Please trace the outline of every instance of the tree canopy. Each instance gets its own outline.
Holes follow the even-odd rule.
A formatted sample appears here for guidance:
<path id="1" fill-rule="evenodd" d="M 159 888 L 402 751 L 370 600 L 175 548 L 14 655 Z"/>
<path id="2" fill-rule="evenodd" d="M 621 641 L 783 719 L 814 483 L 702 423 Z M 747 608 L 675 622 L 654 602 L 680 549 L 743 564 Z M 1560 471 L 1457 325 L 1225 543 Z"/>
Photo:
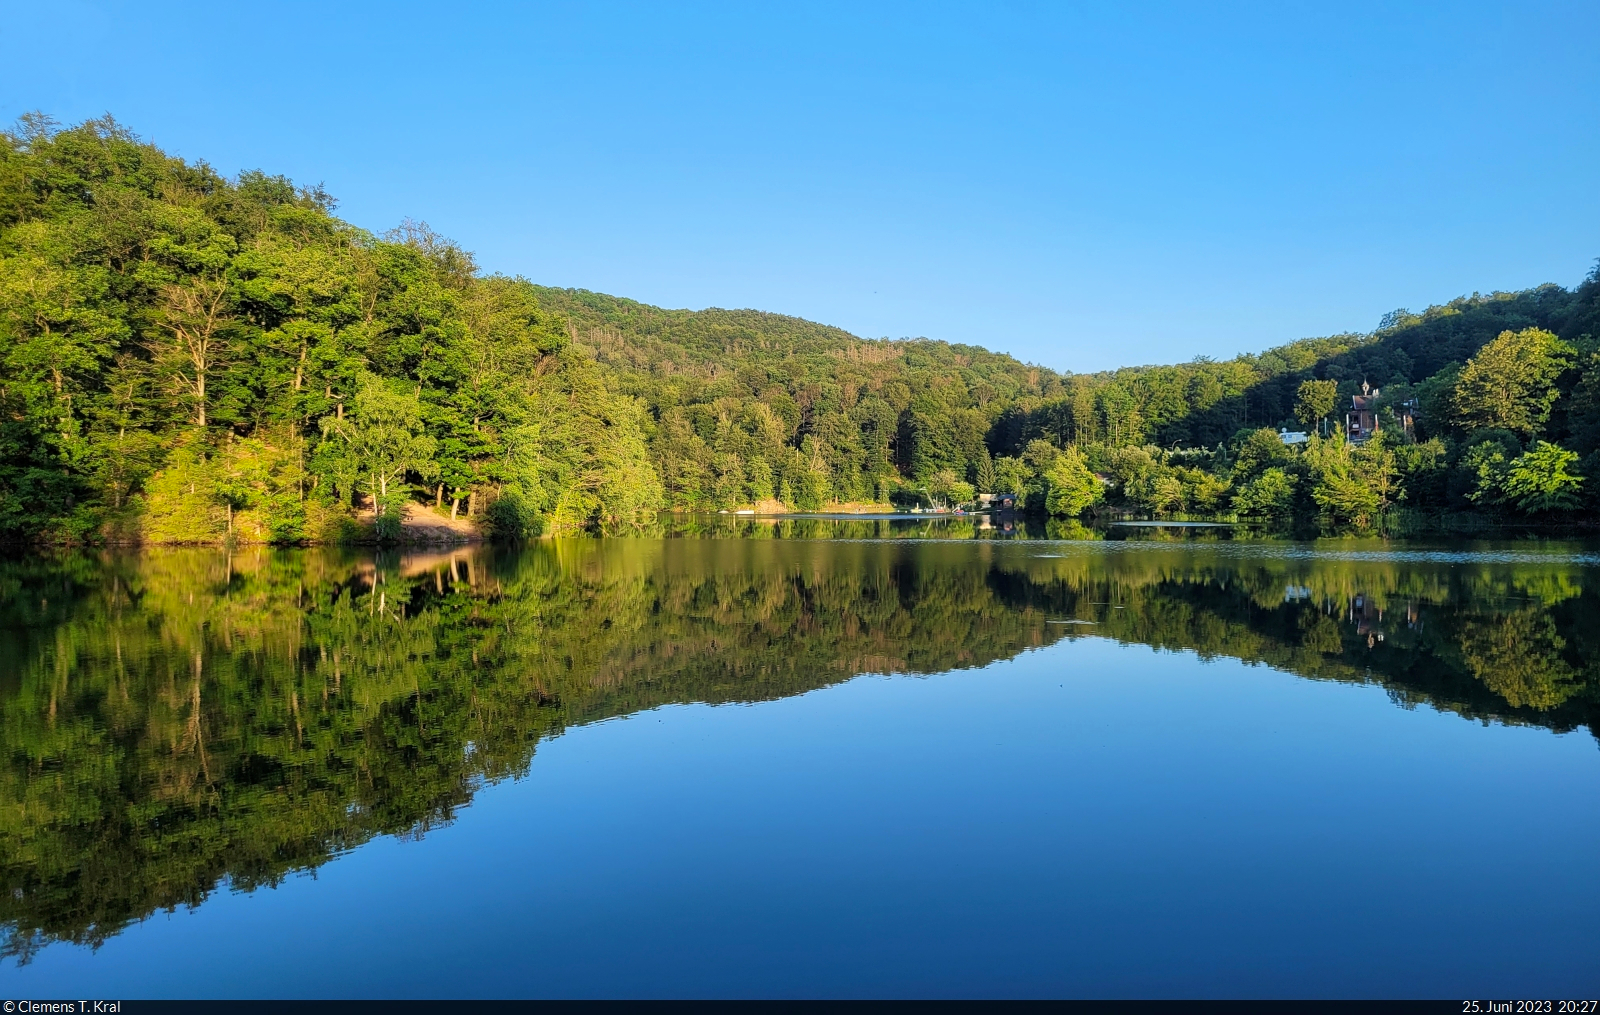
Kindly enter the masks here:
<path id="1" fill-rule="evenodd" d="M 108 118 L 64 129 L 34 114 L 0 139 L 0 538 L 66 541 L 336 540 L 379 531 L 399 511 L 464 514 L 507 535 L 640 526 L 661 510 L 799 509 L 888 500 L 956 506 L 980 493 L 1020 493 L 1028 511 L 1050 512 L 1051 469 L 1072 448 L 1099 491 L 1070 513 L 1245 514 L 1360 528 L 1380 524 L 1393 508 L 1556 519 L 1596 505 L 1600 435 L 1600 275 L 1571 291 L 1556 286 L 1459 298 L 1418 313 L 1394 311 L 1371 333 L 1309 338 L 1234 359 L 1063 374 L 967 344 L 862 338 L 837 328 L 755 310 L 669 310 L 583 290 L 556 289 L 482 271 L 469 253 L 417 221 L 377 235 L 336 218 L 330 195 L 257 170 L 226 179 L 207 164 L 173 158 Z M 1282 444 L 1277 432 L 1303 426 L 1328 441 L 1355 394 L 1368 390 L 1385 451 Z M 1572 453 L 1561 494 L 1541 499 L 1507 492 L 1502 473 L 1540 441 Z"/>

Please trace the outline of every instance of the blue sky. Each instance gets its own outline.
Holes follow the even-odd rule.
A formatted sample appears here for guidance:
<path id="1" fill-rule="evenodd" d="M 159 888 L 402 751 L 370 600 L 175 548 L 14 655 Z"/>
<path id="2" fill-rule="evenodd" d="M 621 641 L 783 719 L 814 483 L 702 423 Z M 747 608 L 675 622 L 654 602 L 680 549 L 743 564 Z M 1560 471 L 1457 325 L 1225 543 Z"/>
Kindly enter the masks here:
<path id="1" fill-rule="evenodd" d="M 1249 352 L 1299 337 L 1373 328 L 1381 314 L 1473 292 L 1578 282 L 1600 254 L 1600 4 L 963 5 L 687 4 L 604 5 L 1 3 L 0 119 L 38 108 L 68 122 L 109 111 L 147 139 L 230 173 L 256 167 L 329 188 L 346 219 L 378 231 L 414 216 L 475 251 L 484 268 L 676 307 L 753 307 L 825 321 L 868 336 L 923 336 L 981 344 L 1056 368 L 1083 370 Z"/>

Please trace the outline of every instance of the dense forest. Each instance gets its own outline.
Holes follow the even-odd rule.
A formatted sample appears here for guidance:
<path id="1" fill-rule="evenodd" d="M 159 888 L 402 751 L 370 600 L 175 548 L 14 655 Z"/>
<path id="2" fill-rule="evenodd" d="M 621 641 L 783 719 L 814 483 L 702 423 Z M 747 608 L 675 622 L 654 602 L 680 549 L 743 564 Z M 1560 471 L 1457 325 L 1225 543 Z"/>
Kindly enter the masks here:
<path id="1" fill-rule="evenodd" d="M 1416 521 L 1442 514 L 1469 525 L 1509 521 L 1571 522 L 1600 501 L 1585 477 L 1600 471 L 1600 277 L 1599 268 L 1574 292 L 1550 284 L 1527 292 L 1473 295 L 1415 314 L 1396 310 L 1371 334 L 1300 340 L 1255 356 L 1064 376 L 973 347 L 926 341 L 866 342 L 839 330 L 753 311 L 668 311 L 589 292 L 539 288 L 540 305 L 558 310 L 615 384 L 649 409 L 651 454 L 670 507 L 727 509 L 773 496 L 802 509 L 867 498 L 926 506 L 959 504 L 979 493 L 1018 492 L 1028 510 L 1055 515 L 1232 515 L 1286 524 L 1305 519 L 1325 530 L 1367 530 L 1402 512 Z M 1349 438 L 1344 416 L 1362 392 L 1377 432 Z M 1286 443 L 1286 430 L 1306 439 Z"/>
<path id="2" fill-rule="evenodd" d="M 864 673 L 928 674 L 981 665 L 1081 635 L 1263 664 L 1307 678 L 1380 685 L 1400 707 L 1426 706 L 1467 718 L 1569 731 L 1600 720 L 1600 599 L 1571 561 L 1486 562 L 1471 568 L 1420 559 L 1207 552 L 1207 547 L 1078 547 L 1049 558 L 1007 541 L 859 540 L 876 522 L 827 523 L 801 519 L 760 526 L 765 539 L 566 540 L 405 556 L 340 549 L 31 554 L 0 562 L 0 952 L 22 960 L 54 940 L 96 944 L 159 909 L 199 904 L 221 884 L 246 891 L 319 864 L 380 834 L 420 834 L 451 819 L 484 783 L 527 772 L 539 744 L 573 726 L 671 703 L 760 701 L 804 692 Z"/>
<path id="3" fill-rule="evenodd" d="M 417 514 L 511 536 L 636 526 L 662 510 L 812 510 L 841 503 L 959 506 L 981 493 L 1020 493 L 1026 510 L 1058 516 L 1207 514 L 1360 531 L 1418 514 L 1488 522 L 1570 522 L 1596 506 L 1600 461 L 1600 273 L 1579 286 L 1464 297 L 1417 314 L 1396 310 L 1372 334 L 1301 340 L 1260 354 L 1093 374 L 1061 374 L 979 348 L 926 340 L 872 340 L 798 319 L 751 311 L 671 311 L 481 271 L 469 253 L 416 222 L 378 236 L 336 219 L 331 196 L 258 171 L 227 179 L 205 164 L 171 157 L 107 118 L 65 129 L 32 114 L 0 137 L 0 539 L 36 541 L 293 542 L 396 538 Z M 1367 388 L 1378 433 L 1348 441 L 1343 415 Z M 1285 429 L 1310 435 L 1286 444 Z"/>

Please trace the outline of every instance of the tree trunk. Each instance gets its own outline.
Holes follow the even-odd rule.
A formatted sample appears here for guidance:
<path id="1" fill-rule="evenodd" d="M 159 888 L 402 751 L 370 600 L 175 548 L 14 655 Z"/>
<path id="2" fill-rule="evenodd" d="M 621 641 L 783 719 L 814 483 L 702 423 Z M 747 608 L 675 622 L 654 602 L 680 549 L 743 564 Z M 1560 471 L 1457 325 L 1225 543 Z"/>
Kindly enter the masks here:
<path id="1" fill-rule="evenodd" d="M 452 500 L 450 517 L 453 522 L 456 518 L 460 502 L 460 497 L 453 497 Z"/>
<path id="2" fill-rule="evenodd" d="M 469 491 L 467 507 L 467 517 L 470 518 L 475 515 L 476 510 L 477 490 Z"/>
<path id="3" fill-rule="evenodd" d="M 435 510 L 438 511 L 442 506 L 443 483 L 439 483 L 436 488 L 436 495 Z"/>

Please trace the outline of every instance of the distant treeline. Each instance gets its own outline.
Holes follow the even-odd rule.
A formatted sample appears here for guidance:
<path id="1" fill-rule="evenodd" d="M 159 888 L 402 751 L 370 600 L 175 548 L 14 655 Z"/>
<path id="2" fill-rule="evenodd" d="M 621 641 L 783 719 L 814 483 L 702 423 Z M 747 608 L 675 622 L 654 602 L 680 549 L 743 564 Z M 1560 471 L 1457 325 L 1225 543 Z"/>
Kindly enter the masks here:
<path id="1" fill-rule="evenodd" d="M 295 542 L 396 535 L 407 504 L 470 517 L 501 535 L 633 527 L 660 510 L 813 509 L 840 502 L 963 504 L 980 493 L 1019 492 L 1027 509 L 1071 517 L 1087 511 L 1237 514 L 1359 529 L 1381 524 L 1395 506 L 1484 517 L 1568 518 L 1594 506 L 1600 471 L 1600 282 L 1461 298 L 1418 315 L 1397 310 L 1372 334 L 1302 340 L 1258 355 L 1083 375 L 1061 374 L 978 348 L 926 340 L 870 340 L 799 319 L 751 311 L 677 311 L 480 272 L 469 253 L 415 222 L 379 237 L 334 218 L 330 196 L 257 171 L 231 178 L 167 155 L 107 118 L 64 129 L 32 114 L 0 140 L 0 539 Z M 1381 390 L 1373 408 L 1385 436 L 1357 447 L 1343 440 L 1342 415 L 1364 382 Z M 1285 427 L 1315 434 L 1292 448 L 1275 437 Z"/>

